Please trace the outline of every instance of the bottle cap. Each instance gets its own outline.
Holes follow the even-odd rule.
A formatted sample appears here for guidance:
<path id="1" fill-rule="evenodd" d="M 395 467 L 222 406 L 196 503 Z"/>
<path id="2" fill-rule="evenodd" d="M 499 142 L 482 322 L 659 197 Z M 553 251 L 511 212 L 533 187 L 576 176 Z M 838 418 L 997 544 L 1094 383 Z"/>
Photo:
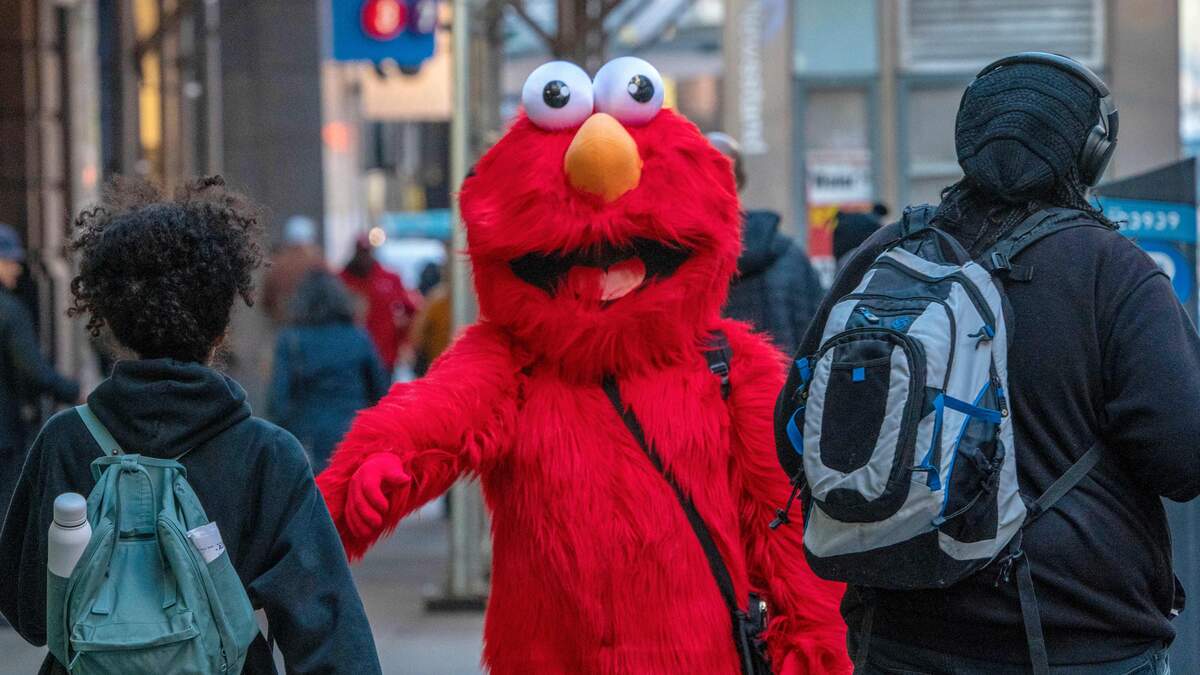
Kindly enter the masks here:
<path id="1" fill-rule="evenodd" d="M 60 526 L 69 528 L 81 526 L 86 520 L 87 510 L 87 500 L 81 495 L 72 492 L 60 494 L 55 500 L 53 506 L 53 521 Z"/>

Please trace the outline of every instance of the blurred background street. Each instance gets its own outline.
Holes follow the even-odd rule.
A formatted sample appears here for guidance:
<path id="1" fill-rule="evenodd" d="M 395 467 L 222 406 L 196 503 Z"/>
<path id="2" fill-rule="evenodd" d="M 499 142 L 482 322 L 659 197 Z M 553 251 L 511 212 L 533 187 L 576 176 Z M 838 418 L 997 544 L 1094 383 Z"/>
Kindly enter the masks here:
<path id="1" fill-rule="evenodd" d="M 435 507 L 403 522 L 394 535 L 372 550 L 365 560 L 352 568 L 371 622 L 384 673 L 423 675 L 474 675 L 480 672 L 482 616 L 479 612 L 427 614 L 423 608 L 424 597 L 437 593 L 446 578 L 447 522 Z M 10 630 L 0 630 L 0 673 L 18 675 L 36 674 L 45 655 L 45 649 L 31 647 Z"/>
<path id="2" fill-rule="evenodd" d="M 254 411 L 289 429 L 304 442 L 318 471 L 334 443 L 305 434 L 315 417 L 284 413 L 290 392 L 272 389 L 285 333 L 296 321 L 289 304 L 301 278 L 314 268 L 326 269 L 354 292 L 354 317 L 378 349 L 388 381 L 420 377 L 457 331 L 477 318 L 455 194 L 465 174 L 519 113 L 522 83 L 535 67 L 554 58 L 575 61 L 591 75 L 610 58 L 636 54 L 661 70 L 666 102 L 706 132 L 726 132 L 739 141 L 746 172 L 743 207 L 765 213 L 787 245 L 803 248 L 825 286 L 837 267 L 838 235 L 861 225 L 863 238 L 910 204 L 937 200 L 941 188 L 961 178 L 952 136 L 959 97 L 981 66 L 1006 53 L 1050 50 L 1076 58 L 1105 77 L 1121 110 L 1121 144 L 1098 192 L 1102 207 L 1170 273 L 1181 302 L 1197 316 L 1196 154 L 1200 154 L 1200 0 L 0 0 L 0 223 L 11 225 L 29 251 L 24 274 L 12 292 L 28 307 L 42 352 L 59 371 L 91 390 L 122 355 L 66 314 L 76 262 L 66 254 L 73 216 L 98 201 L 105 182 L 119 174 L 145 178 L 173 191 L 194 175 L 217 174 L 264 206 L 265 237 L 275 267 L 263 276 L 256 308 L 239 308 L 218 366 L 245 386 Z M 406 522 L 354 569 L 387 673 L 468 674 L 480 672 L 482 608 L 488 589 L 488 525 L 477 487 L 459 485 L 450 496 L 451 520 L 432 512 Z M 1200 588 L 1200 514 L 1195 507 L 1171 506 L 1179 574 L 1191 588 Z M 1180 618 L 1175 673 L 1200 675 L 1200 613 L 1193 607 Z M 43 654 L 0 627 L 0 674 L 35 673 Z M 31 429 L 56 410 L 51 401 L 28 391 L 22 410 Z M 319 415 L 328 411 L 328 401 L 308 402 Z M 325 431 L 349 419 L 315 422 Z M 10 487 L 0 484 L 0 510 Z"/>

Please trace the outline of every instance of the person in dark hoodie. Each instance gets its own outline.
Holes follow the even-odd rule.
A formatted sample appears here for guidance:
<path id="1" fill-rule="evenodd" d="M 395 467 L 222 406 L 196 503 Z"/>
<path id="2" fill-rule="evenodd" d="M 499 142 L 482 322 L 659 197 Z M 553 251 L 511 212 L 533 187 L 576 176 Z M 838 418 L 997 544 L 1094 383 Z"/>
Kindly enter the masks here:
<path id="1" fill-rule="evenodd" d="M 289 673 L 351 673 L 361 675 L 381 672 L 371 631 L 338 537 L 300 445 L 288 432 L 251 415 L 243 388 L 208 365 L 226 333 L 236 297 L 251 302 L 252 274 L 261 265 L 257 216 L 241 196 L 227 191 L 217 176 L 191 182 L 172 200 L 164 200 L 145 183 L 113 183 L 103 205 L 80 214 L 73 248 L 79 256 L 80 274 L 72 281 L 73 315 L 89 315 L 88 328 L 95 334 L 106 327 L 129 354 L 87 399 L 92 411 L 126 450 L 154 457 L 179 459 L 208 516 L 215 522 L 254 607 L 264 610 Z M 76 410 L 51 417 L 32 446 L 0 537 L 0 611 L 30 644 L 45 645 L 47 533 L 55 497 L 69 490 L 87 495 L 94 486 L 90 465 L 101 453 Z M 243 672 L 249 675 L 276 674 L 269 645 L 261 635 L 251 645 Z M 62 664 L 48 654 L 40 673 L 67 673 Z"/>
<path id="2" fill-rule="evenodd" d="M 1176 634 L 1171 620 L 1181 603 L 1172 571 L 1172 546 L 1162 498 L 1186 502 L 1200 493 L 1200 339 L 1165 274 L 1087 200 L 1088 189 L 1100 178 L 1109 156 L 1096 153 L 1098 137 L 1116 145 L 1116 115 L 1103 112 L 1103 91 L 1080 65 L 1052 55 L 1027 54 L 986 67 L 962 96 L 954 139 L 964 178 L 945 189 L 930 223 L 955 238 L 976 258 L 1038 210 L 1049 207 L 1073 208 L 1096 226 L 1076 227 L 1034 242 L 1016 261 L 1023 273 L 996 273 L 1011 306 L 1014 337 L 1007 360 L 1020 492 L 1028 500 L 1041 495 L 1096 442 L 1104 448 L 1098 465 L 1023 533 L 1023 550 L 1031 570 L 1052 673 L 1167 675 L 1167 648 Z M 998 560 L 976 574 L 943 590 L 848 590 L 843 605 L 858 673 L 1028 673 L 1032 665 L 1015 575 L 1006 580 Z M 797 355 L 815 354 L 832 305 L 858 286 L 874 259 L 900 239 L 899 224 L 884 227 L 859 247 L 836 282 Z M 797 456 L 785 432 L 801 376 L 793 366 L 776 408 L 776 445 L 785 467 Z M 874 621 L 865 620 L 865 601 L 873 596 Z"/>
<path id="3" fill-rule="evenodd" d="M 806 254 L 791 238 L 779 231 L 781 220 L 779 213 L 763 210 L 746 210 L 743 217 L 743 251 L 738 261 L 738 270 L 730 286 L 728 298 L 724 312 L 725 316 L 746 322 L 770 336 L 774 344 L 785 353 L 794 352 L 824 294 L 824 289 Z M 736 140 L 724 133 L 715 132 L 707 135 L 710 143 L 732 161 L 738 191 L 744 187 L 746 179 L 739 146 Z"/>
<path id="4" fill-rule="evenodd" d="M 309 452 L 314 475 L 324 469 L 334 448 L 348 429 L 356 413 L 377 403 L 388 391 L 390 380 L 367 333 L 353 323 L 353 307 L 349 293 L 335 275 L 321 268 L 309 272 L 299 284 L 291 301 L 291 326 L 280 333 L 275 351 L 274 366 L 267 406 L 268 416 L 297 437 Z"/>
<path id="5" fill-rule="evenodd" d="M 25 250 L 15 229 L 5 224 L 0 224 L 0 519 L 8 506 L 10 495 L 23 464 L 28 443 L 26 425 L 21 409 L 23 391 L 49 394 L 64 404 L 78 401 L 80 390 L 79 384 L 58 374 L 42 356 L 34 331 L 33 320 L 25 305 L 15 294 L 23 269 Z"/>

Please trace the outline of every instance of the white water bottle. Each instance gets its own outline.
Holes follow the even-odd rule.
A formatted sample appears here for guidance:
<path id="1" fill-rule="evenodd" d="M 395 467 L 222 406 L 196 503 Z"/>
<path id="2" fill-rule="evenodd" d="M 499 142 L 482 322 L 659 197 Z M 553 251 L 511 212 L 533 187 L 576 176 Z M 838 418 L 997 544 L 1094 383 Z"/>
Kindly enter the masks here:
<path id="1" fill-rule="evenodd" d="M 48 571 L 58 577 L 68 578 L 88 545 L 92 532 L 91 527 L 87 520 L 87 503 L 82 495 L 71 492 L 60 494 L 55 500 L 53 506 L 53 520 L 48 533 Z"/>

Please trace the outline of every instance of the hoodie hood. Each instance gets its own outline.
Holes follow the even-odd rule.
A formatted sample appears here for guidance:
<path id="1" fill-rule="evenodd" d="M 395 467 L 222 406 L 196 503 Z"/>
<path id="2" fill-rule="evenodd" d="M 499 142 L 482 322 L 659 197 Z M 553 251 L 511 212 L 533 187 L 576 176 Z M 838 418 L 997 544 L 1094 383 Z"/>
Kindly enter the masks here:
<path id="1" fill-rule="evenodd" d="M 738 261 L 738 276 L 743 278 L 753 276 L 766 270 L 788 250 L 790 240 L 779 232 L 781 218 L 779 214 L 769 211 L 749 211 L 745 213 L 743 224 L 743 251 Z"/>
<path id="2" fill-rule="evenodd" d="M 234 380 L 206 366 L 167 359 L 118 361 L 111 377 L 100 384 L 88 399 L 89 407 L 127 452 L 159 457 L 174 457 L 203 443 L 251 415 L 245 392 Z"/>

